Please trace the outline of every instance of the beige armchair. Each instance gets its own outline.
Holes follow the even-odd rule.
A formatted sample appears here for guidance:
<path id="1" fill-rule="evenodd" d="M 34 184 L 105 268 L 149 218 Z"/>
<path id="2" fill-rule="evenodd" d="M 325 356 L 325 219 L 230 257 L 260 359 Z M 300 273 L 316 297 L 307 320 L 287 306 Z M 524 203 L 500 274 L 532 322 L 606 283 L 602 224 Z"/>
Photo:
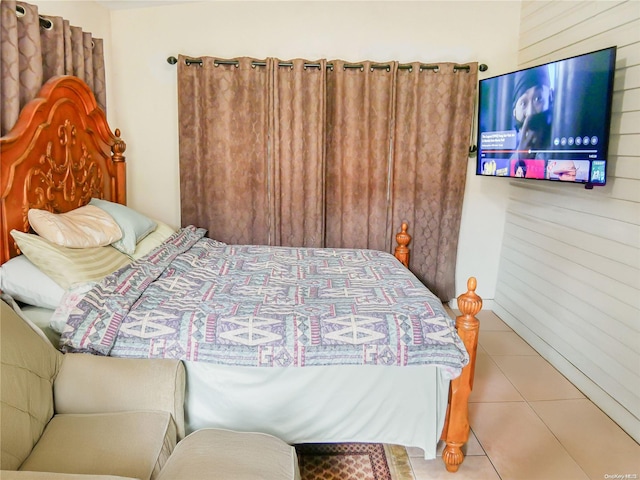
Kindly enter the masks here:
<path id="1" fill-rule="evenodd" d="M 19 317 L 3 300 L 0 315 L 0 466 L 2 479 L 26 479 L 73 478 L 81 474 L 104 478 L 124 477 L 144 480 L 156 478 L 178 441 L 184 436 L 184 414 L 185 370 L 181 362 L 172 360 L 122 359 L 80 354 L 61 354 Z"/>

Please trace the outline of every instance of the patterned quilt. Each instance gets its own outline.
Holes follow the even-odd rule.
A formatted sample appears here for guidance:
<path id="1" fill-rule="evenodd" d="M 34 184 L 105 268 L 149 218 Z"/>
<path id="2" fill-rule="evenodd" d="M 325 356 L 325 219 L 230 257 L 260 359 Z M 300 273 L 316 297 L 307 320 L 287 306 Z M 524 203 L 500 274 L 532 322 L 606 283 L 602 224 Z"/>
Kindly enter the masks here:
<path id="1" fill-rule="evenodd" d="M 453 378 L 468 361 L 468 355 L 440 301 L 389 253 L 370 250 L 297 248 L 238 245 L 227 245 L 204 237 L 205 230 L 188 227 L 177 232 L 155 251 L 112 274 L 91 288 L 71 310 L 61 340 L 61 350 L 125 357 L 172 358 L 228 365 L 264 367 L 299 367 L 327 365 L 437 365 L 443 367 L 447 376 Z"/>

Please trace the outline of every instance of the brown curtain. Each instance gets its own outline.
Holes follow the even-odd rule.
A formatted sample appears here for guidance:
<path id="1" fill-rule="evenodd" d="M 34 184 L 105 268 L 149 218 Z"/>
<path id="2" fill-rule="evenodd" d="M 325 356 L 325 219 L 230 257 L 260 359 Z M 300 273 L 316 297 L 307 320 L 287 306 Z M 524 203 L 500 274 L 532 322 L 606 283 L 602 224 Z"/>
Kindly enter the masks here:
<path id="1" fill-rule="evenodd" d="M 324 170 L 324 153 L 326 61 L 320 60 L 305 68 L 305 61 L 298 59 L 291 62 L 275 61 L 275 79 L 272 127 L 272 169 L 273 187 L 271 196 L 272 208 L 272 244 L 290 246 L 324 247 Z"/>
<path id="2" fill-rule="evenodd" d="M 340 61 L 324 62 L 237 59 L 237 65 L 217 65 L 214 58 L 201 58 L 201 64 L 187 63 L 181 55 L 178 66 L 182 223 L 207 227 L 210 237 L 229 243 L 358 248 L 369 248 L 391 252 L 396 244 L 391 240 L 403 221 L 408 221 L 413 238 L 410 269 L 440 298 L 447 301 L 455 296 L 455 263 L 477 78 L 477 63 L 461 69 L 452 64 L 440 64 L 438 70 L 422 69 L 420 64 L 401 65 L 394 61 L 383 66 L 369 62 L 353 65 Z"/>
<path id="3" fill-rule="evenodd" d="M 202 64 L 189 64 L 189 57 L 180 56 L 178 64 L 181 206 L 181 223 L 197 225 L 207 229 L 209 237 L 233 244 L 301 245 L 317 247 L 324 246 L 324 134 L 326 61 L 317 62 L 314 67 L 305 68 L 303 60 L 295 60 L 283 66 L 275 59 L 259 60 L 247 58 L 234 59 L 221 64 L 211 57 L 200 58 Z"/>
<path id="4" fill-rule="evenodd" d="M 461 69 L 450 63 L 439 64 L 437 70 L 421 69 L 420 64 L 398 71 L 394 136 L 393 201 L 393 225 L 408 221 L 412 235 L 410 268 L 423 283 L 442 299 L 455 298 L 455 270 L 460 222 L 465 184 L 477 79 L 477 63 L 470 63 L 467 69 Z"/>
<path id="5" fill-rule="evenodd" d="M 35 97 L 42 85 L 53 76 L 64 75 L 73 75 L 82 78 L 92 90 L 100 107 L 106 111 L 105 65 L 102 39 L 94 38 L 79 27 L 71 26 L 68 21 L 60 17 L 50 16 L 39 16 L 37 6 L 13 0 L 1 0 L 0 5 L 0 30 L 1 54 L 0 67 L 1 135 L 6 134 L 13 126 L 17 120 L 19 113 L 26 103 Z"/>
<path id="6" fill-rule="evenodd" d="M 187 57 L 179 56 L 179 81 L 178 85 L 179 111 L 181 214 L 182 225 L 195 225 L 207 229 L 210 237 L 232 244 L 268 244 L 270 239 L 269 223 L 268 136 L 271 76 L 274 60 L 269 60 L 265 66 L 255 67 L 251 58 L 238 58 L 236 65 L 220 65 L 212 57 L 203 57 L 201 65 L 186 66 Z"/>
<path id="7" fill-rule="evenodd" d="M 392 236 L 387 209 L 389 204 L 389 181 L 391 133 L 394 117 L 393 106 L 397 63 L 390 64 L 389 69 L 373 68 L 369 61 L 352 67 L 342 61 L 334 61 L 332 70 L 328 72 L 327 100 L 328 104 L 327 141 L 327 189 L 326 246 L 335 247 L 366 248 L 389 251 Z"/>

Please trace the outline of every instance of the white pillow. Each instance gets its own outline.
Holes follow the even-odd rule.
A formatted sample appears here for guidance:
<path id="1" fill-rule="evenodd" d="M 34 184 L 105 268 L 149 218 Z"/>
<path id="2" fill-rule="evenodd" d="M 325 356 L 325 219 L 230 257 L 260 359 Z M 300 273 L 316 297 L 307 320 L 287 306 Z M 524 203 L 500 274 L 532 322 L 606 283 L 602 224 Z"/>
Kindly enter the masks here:
<path id="1" fill-rule="evenodd" d="M 122 238 L 122 232 L 115 220 L 105 211 L 93 205 L 87 205 L 65 213 L 55 214 L 46 210 L 32 209 L 28 210 L 28 219 L 34 231 L 54 244 L 70 248 L 85 248 L 106 246 Z"/>
<path id="2" fill-rule="evenodd" d="M 18 301 L 32 305 L 52 309 L 56 309 L 60 303 L 65 292 L 66 291 L 52 279 L 40 270 L 24 255 L 20 255 L 11 259 L 0 267 L 0 289 Z"/>
<path id="3" fill-rule="evenodd" d="M 132 255 L 135 251 L 137 243 L 156 229 L 157 225 L 155 221 L 136 211 L 124 205 L 104 200 L 92 198 L 89 204 L 100 208 L 113 217 L 119 226 L 122 232 L 122 238 L 112 244 L 113 247 L 128 255 Z"/>

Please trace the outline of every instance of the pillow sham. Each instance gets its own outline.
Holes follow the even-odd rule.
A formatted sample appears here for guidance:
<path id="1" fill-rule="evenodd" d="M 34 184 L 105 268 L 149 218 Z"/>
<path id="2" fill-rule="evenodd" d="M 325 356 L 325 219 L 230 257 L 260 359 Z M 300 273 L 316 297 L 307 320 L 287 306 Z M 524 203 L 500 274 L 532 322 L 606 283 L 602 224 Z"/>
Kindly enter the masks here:
<path id="1" fill-rule="evenodd" d="M 17 301 L 31 305 L 55 310 L 60 303 L 65 292 L 63 288 L 52 279 L 40 270 L 24 255 L 19 255 L 9 260 L 0 267 L 0 290 L 9 295 Z"/>
<path id="2" fill-rule="evenodd" d="M 132 255 L 134 253 L 137 243 L 150 233 L 155 230 L 157 226 L 156 222 L 142 214 L 126 206 L 116 203 L 100 199 L 92 198 L 88 204 L 100 208 L 113 217 L 113 218 L 119 226 L 122 232 L 122 238 L 112 244 L 113 247 L 128 255 Z"/>
<path id="3" fill-rule="evenodd" d="M 85 248 L 81 249 L 63 247 L 52 243 L 36 235 L 13 230 L 11 234 L 22 252 L 32 263 L 64 289 L 66 289 L 75 284 L 101 280 L 105 276 L 115 271 L 131 262 L 131 258 L 110 246 Z"/>
<path id="4" fill-rule="evenodd" d="M 112 216 L 103 210 L 93 205 L 86 205 L 65 213 L 56 214 L 40 209 L 29 209 L 28 214 L 28 219 L 34 231 L 47 240 L 58 245 L 71 248 L 83 248 L 105 246 L 122 239 L 122 231 Z"/>
<path id="5" fill-rule="evenodd" d="M 137 244 L 135 251 L 131 256 L 135 261 L 149 253 L 160 245 L 175 232 L 175 230 L 163 222 L 156 221 L 157 225 L 156 229 Z"/>

